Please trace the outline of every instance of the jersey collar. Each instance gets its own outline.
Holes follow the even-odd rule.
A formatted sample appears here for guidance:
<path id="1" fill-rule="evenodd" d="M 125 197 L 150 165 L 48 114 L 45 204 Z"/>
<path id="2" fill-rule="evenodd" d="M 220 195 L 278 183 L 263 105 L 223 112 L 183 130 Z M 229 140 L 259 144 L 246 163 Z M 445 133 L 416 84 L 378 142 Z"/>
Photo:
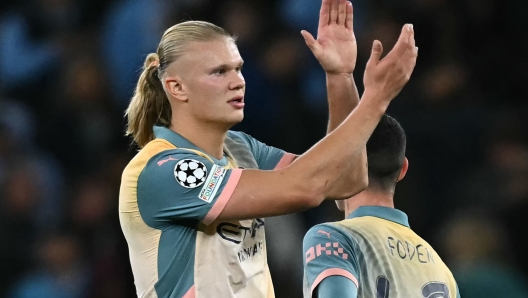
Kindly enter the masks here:
<path id="1" fill-rule="evenodd" d="M 183 148 L 196 150 L 201 152 L 205 154 L 202 149 L 201 149 L 179 134 L 168 128 L 161 126 L 153 126 L 153 130 L 155 137 L 167 140 L 175 146 L 179 148 Z M 220 165 L 227 165 L 228 162 L 225 156 L 220 160 L 208 155 L 214 162 Z"/>
<path id="2" fill-rule="evenodd" d="M 379 206 L 361 206 L 349 215 L 347 219 L 357 218 L 355 217 L 371 216 L 376 217 L 391 221 L 407 227 L 410 227 L 408 220 L 408 216 L 403 212 L 397 209 L 387 207 Z"/>

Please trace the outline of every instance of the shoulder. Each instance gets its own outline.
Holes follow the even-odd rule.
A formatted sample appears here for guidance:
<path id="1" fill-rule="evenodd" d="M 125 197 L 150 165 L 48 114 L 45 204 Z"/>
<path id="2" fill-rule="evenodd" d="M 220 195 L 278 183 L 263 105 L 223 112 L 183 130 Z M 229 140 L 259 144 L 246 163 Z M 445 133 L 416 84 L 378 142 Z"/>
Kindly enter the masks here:
<path id="1" fill-rule="evenodd" d="M 204 176 L 208 174 L 207 173 L 215 164 L 212 159 L 205 154 L 199 151 L 176 148 L 172 148 L 150 154 L 151 155 L 140 175 L 140 181 L 146 182 L 152 180 L 154 182 L 162 176 L 171 176 L 180 174 L 183 175 L 182 172 L 187 172 L 192 170 L 195 175 L 202 177 L 202 171 Z"/>
<path id="2" fill-rule="evenodd" d="M 229 130 L 227 136 L 229 138 L 235 141 L 241 142 L 239 141 L 241 141 L 245 143 L 249 146 L 251 146 L 253 142 L 257 141 L 256 139 L 249 135 L 243 132 L 239 131 L 235 131 Z"/>
<path id="3" fill-rule="evenodd" d="M 347 233 L 333 223 L 322 223 L 314 226 L 308 230 L 304 237 L 303 242 L 303 246 L 310 246 L 314 244 L 321 243 L 321 241 L 331 242 L 336 241 L 346 243 L 350 242 L 350 238 Z"/>

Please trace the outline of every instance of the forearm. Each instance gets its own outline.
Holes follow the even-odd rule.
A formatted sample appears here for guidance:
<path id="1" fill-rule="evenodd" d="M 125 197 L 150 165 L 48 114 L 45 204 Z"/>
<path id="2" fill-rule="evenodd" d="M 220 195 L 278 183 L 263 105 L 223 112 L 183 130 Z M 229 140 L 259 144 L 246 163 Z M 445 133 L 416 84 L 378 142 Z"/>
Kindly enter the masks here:
<path id="1" fill-rule="evenodd" d="M 356 109 L 347 117 L 345 121 L 309 150 L 292 163 L 289 170 L 296 172 L 292 175 L 298 175 L 304 181 L 312 184 L 311 188 L 321 194 L 327 197 L 332 193 L 332 189 L 337 181 L 345 175 L 349 175 L 348 171 L 351 160 L 356 159 L 358 154 L 363 150 L 367 141 L 380 119 L 388 107 L 389 101 L 379 97 L 375 94 L 366 92 Z"/>
<path id="2" fill-rule="evenodd" d="M 354 79 L 352 74 L 327 74 L 326 77 L 327 91 L 329 115 L 329 120 L 327 130 L 327 135 L 341 124 L 358 104 L 359 102 L 359 96 Z"/>
<path id="3" fill-rule="evenodd" d="M 327 129 L 327 134 L 331 133 L 333 130 L 339 126 L 359 103 L 359 94 L 354 79 L 353 74 L 327 74 L 326 77 L 328 97 L 329 117 L 329 121 Z M 353 155 L 349 163 L 349 167 L 348 171 L 343 178 L 338 181 L 327 199 L 344 198 L 352 196 L 361 191 L 364 187 L 361 182 L 367 174 L 367 158 L 365 145 Z"/>

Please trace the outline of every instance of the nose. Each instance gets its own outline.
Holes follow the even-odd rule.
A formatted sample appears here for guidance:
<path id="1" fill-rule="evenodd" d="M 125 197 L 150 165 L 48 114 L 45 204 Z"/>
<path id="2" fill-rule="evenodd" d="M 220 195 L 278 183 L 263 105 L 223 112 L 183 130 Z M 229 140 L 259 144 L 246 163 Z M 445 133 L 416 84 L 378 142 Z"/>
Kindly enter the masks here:
<path id="1" fill-rule="evenodd" d="M 230 89 L 232 90 L 236 90 L 241 89 L 245 87 L 245 81 L 243 76 L 241 72 L 234 72 L 234 75 L 231 81 L 230 82 Z"/>

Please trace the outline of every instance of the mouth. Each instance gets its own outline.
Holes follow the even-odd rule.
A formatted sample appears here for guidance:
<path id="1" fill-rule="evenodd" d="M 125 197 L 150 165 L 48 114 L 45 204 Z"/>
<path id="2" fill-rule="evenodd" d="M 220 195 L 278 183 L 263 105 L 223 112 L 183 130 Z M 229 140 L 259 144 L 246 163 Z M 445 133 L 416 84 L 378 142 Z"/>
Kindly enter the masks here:
<path id="1" fill-rule="evenodd" d="M 237 96 L 228 101 L 229 103 L 233 102 L 238 103 L 244 103 L 244 97 L 242 96 Z"/>
<path id="2" fill-rule="evenodd" d="M 244 97 L 242 96 L 237 96 L 228 101 L 228 105 L 229 104 L 236 109 L 242 109 L 244 106 L 245 105 L 244 101 Z"/>

